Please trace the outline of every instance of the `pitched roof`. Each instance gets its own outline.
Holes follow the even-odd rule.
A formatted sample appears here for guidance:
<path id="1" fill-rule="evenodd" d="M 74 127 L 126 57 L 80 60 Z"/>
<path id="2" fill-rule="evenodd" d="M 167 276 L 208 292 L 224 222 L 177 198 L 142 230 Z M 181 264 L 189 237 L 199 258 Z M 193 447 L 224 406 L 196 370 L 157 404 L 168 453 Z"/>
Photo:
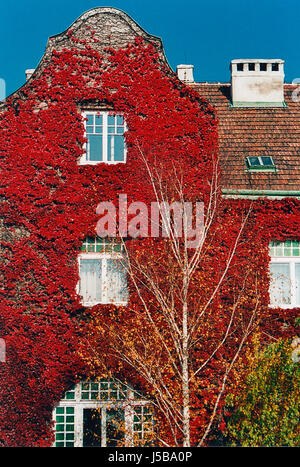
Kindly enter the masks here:
<path id="1" fill-rule="evenodd" d="M 219 122 L 219 143 L 221 172 L 222 176 L 221 180 L 223 191 L 228 193 L 232 190 L 257 191 L 298 192 L 293 194 L 300 196 L 300 102 L 293 102 L 292 93 L 296 86 L 289 84 L 284 85 L 285 99 L 287 107 L 277 108 L 240 108 L 231 106 L 230 95 L 230 84 L 222 84 L 200 83 L 192 86 L 216 109 Z M 276 172 L 248 172 L 245 160 L 246 156 L 272 156 L 277 169 Z"/>

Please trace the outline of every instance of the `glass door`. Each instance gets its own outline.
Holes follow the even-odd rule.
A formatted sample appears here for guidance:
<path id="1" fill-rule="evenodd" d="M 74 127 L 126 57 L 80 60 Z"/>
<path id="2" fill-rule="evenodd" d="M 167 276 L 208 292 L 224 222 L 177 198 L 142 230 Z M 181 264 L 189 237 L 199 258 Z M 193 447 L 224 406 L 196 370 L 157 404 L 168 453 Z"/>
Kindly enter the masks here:
<path id="1" fill-rule="evenodd" d="M 83 447 L 102 447 L 102 419 L 101 412 L 102 412 L 101 408 L 83 408 Z"/>

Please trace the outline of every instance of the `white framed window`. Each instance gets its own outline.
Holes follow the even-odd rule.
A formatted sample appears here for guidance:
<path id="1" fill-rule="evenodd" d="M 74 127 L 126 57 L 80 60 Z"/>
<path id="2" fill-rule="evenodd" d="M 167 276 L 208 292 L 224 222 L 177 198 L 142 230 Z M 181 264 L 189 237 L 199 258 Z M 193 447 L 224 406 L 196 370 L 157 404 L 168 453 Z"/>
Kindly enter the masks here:
<path id="1" fill-rule="evenodd" d="M 270 284 L 270 305 L 274 307 L 288 308 L 299 307 L 300 305 L 300 242 L 298 241 L 288 240 L 284 242 L 272 241 L 270 245 L 270 255 L 271 259 L 270 266 L 270 275 L 271 279 Z"/>
<path id="2" fill-rule="evenodd" d="M 101 447 L 128 446 L 151 443 L 153 432 L 154 419 L 152 405 L 144 399 L 131 388 L 112 379 L 103 380 L 92 382 L 88 381 L 79 383 L 72 389 L 66 392 L 64 397 L 53 411 L 53 417 L 55 429 L 55 438 L 54 447 Z"/>
<path id="3" fill-rule="evenodd" d="M 122 163 L 126 163 L 126 156 L 127 152 L 124 137 L 124 133 L 126 130 L 126 124 L 122 115 L 109 112 L 110 111 L 86 111 L 82 113 L 84 120 L 86 141 L 84 148 L 86 152 L 83 155 L 80 160 L 80 165 L 88 164 L 93 165 L 101 163 L 101 162 L 111 164 Z"/>
<path id="4" fill-rule="evenodd" d="M 123 254 L 122 245 L 114 239 L 95 237 L 87 237 L 82 246 L 81 252 L 78 258 L 79 270 L 79 276 L 80 278 L 77 292 L 81 297 L 83 306 L 93 306 L 100 303 L 107 304 L 112 303 L 118 305 L 126 305 L 128 299 L 127 280 L 126 267 Z"/>

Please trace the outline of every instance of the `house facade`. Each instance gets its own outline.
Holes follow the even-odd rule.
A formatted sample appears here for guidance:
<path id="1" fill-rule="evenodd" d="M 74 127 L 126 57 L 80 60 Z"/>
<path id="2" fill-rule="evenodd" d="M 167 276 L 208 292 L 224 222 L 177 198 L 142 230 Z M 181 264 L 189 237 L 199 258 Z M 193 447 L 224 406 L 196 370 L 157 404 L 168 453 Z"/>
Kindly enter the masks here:
<path id="1" fill-rule="evenodd" d="M 113 8 L 95 8 L 85 13 L 64 32 L 50 38 L 43 57 L 35 70 L 26 70 L 27 82 L 1 105 L 2 127 L 1 154 L 4 173 L 1 184 L 3 264 L 4 279 L 1 329 L 11 353 L 6 369 L 8 388 L 2 385 L 2 422 L 11 415 L 15 433 L 10 426 L 3 429 L 1 444 L 49 445 L 49 434 L 45 435 L 45 424 L 50 427 L 49 412 L 53 416 L 55 436 L 50 442 L 58 447 L 107 446 L 148 444 L 154 429 L 153 407 L 148 397 L 138 388 L 110 374 L 88 372 L 86 377 L 83 363 L 75 354 L 78 336 L 72 324 L 82 310 L 126 309 L 130 294 L 123 262 L 125 245 L 116 240 L 95 235 L 98 201 L 116 201 L 119 194 L 128 191 L 130 200 L 145 200 L 147 193 L 142 184 L 145 176 L 137 162 L 132 135 L 143 138 L 140 127 L 145 126 L 146 143 L 140 143 L 144 151 L 151 150 L 151 133 L 158 156 L 162 139 L 156 135 L 157 115 L 141 111 L 138 102 L 162 89 L 168 78 L 173 86 L 167 97 L 169 103 L 175 91 L 193 101 L 190 109 L 198 122 L 194 103 L 200 106 L 204 130 L 198 142 L 204 146 L 197 156 L 200 162 L 205 151 L 213 158 L 216 149 L 212 142 L 216 121 L 219 171 L 218 186 L 223 200 L 240 210 L 241 203 L 249 203 L 256 216 L 257 251 L 252 251 L 253 256 L 263 254 L 266 262 L 262 264 L 268 289 L 261 292 L 269 313 L 267 321 L 279 335 L 283 329 L 290 336 L 295 332 L 293 325 L 300 306 L 300 238 L 299 233 L 300 207 L 300 107 L 294 98 L 296 85 L 284 84 L 284 62 L 279 59 L 241 59 L 231 60 L 231 83 L 194 83 L 192 65 L 178 65 L 176 75 L 169 67 L 160 39 L 147 33 L 125 13 Z M 156 68 L 151 70 L 152 90 L 143 75 L 148 72 L 143 61 L 136 70 L 122 64 L 142 47 L 151 46 Z M 190 155 L 191 145 L 186 150 L 186 168 L 190 166 L 192 184 L 211 170 L 210 159 L 203 165 Z M 129 94 L 135 74 L 140 75 L 135 100 Z M 166 149 L 171 155 L 187 144 L 184 139 L 175 146 Z M 162 69 L 165 77 L 155 89 L 156 71 Z M 126 117 L 127 106 L 140 117 Z M 167 106 L 157 98 L 157 109 Z M 20 388 L 11 396 L 11 390 L 16 384 Z M 24 354 L 16 350 L 24 345 Z M 120 66 L 120 89 L 117 75 Z M 177 102 L 174 97 L 174 116 Z M 170 108 L 166 113 L 172 119 Z"/>

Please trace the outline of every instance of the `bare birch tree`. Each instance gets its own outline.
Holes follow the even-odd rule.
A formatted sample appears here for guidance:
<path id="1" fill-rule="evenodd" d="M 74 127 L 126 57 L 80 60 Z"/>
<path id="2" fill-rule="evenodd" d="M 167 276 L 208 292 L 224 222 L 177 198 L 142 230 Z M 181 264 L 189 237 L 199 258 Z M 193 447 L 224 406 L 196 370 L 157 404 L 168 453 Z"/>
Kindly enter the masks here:
<path id="1" fill-rule="evenodd" d="M 163 238 L 132 239 L 128 242 L 120 236 L 125 253 L 125 262 L 129 279 L 131 295 L 126 309 L 119 313 L 117 322 L 103 320 L 101 324 L 108 348 L 104 356 L 95 343 L 92 348 L 105 367 L 108 361 L 115 361 L 140 381 L 153 404 L 160 421 L 157 442 L 162 445 L 188 446 L 204 444 L 215 421 L 232 369 L 237 362 L 244 345 L 256 324 L 260 304 L 259 281 L 253 260 L 249 259 L 240 274 L 238 284 L 231 281 L 231 270 L 239 268 L 239 248 L 245 241 L 244 237 L 251 214 L 251 206 L 244 210 L 234 228 L 228 231 L 231 223 L 222 218 L 218 173 L 215 165 L 206 204 L 201 233 L 191 249 L 187 226 L 189 221 L 185 207 L 189 200 L 186 196 L 184 176 L 175 165 L 166 184 L 164 171 L 149 164 L 140 150 L 159 211 L 159 227 L 164 234 Z M 178 236 L 178 221 L 175 214 L 170 215 L 170 207 L 175 199 L 182 216 L 182 236 Z M 225 289 L 230 295 L 230 300 L 221 300 Z"/>

